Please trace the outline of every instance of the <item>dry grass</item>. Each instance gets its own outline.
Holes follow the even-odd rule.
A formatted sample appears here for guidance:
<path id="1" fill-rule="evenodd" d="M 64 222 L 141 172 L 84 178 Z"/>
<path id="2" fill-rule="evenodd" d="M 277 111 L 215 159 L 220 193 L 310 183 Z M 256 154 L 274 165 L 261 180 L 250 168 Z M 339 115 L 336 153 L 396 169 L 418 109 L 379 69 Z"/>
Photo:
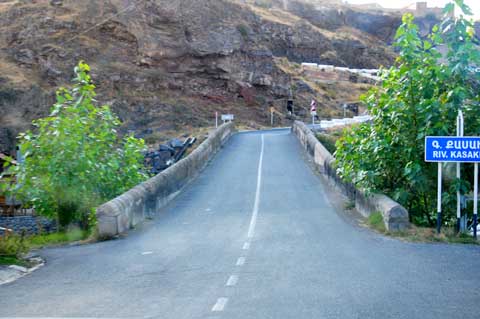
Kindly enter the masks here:
<path id="1" fill-rule="evenodd" d="M 363 32 L 358 29 L 353 28 L 351 27 L 345 26 L 340 28 L 334 33 L 333 38 L 336 39 L 340 40 L 351 39 L 361 39 L 369 43 L 376 44 L 378 45 L 378 38 Z"/>
<path id="2" fill-rule="evenodd" d="M 241 6 L 248 7 L 251 11 L 255 13 L 265 20 L 275 23 L 291 26 L 292 27 L 299 23 L 309 26 L 312 29 L 328 38 L 334 38 L 336 33 L 325 29 L 320 28 L 316 26 L 304 19 L 290 12 L 275 8 L 265 8 L 253 5 L 240 3 Z"/>
<path id="3" fill-rule="evenodd" d="M 0 12 L 4 12 L 10 10 L 10 8 L 14 5 L 18 3 L 18 0 L 16 1 L 8 1 L 0 3 Z"/>
<path id="4" fill-rule="evenodd" d="M 28 72 L 28 70 L 18 67 L 16 64 L 8 62 L 0 56 L 0 70 L 2 70 L 1 76 L 9 80 L 13 84 L 18 87 L 18 86 L 23 87 L 27 87 L 36 82 L 37 79 L 34 76 L 32 72 Z"/>
<path id="5" fill-rule="evenodd" d="M 373 85 L 366 84 L 360 83 L 354 83 L 343 81 L 339 81 L 331 85 L 322 83 L 315 83 L 320 90 L 325 91 L 336 101 L 341 102 L 355 102 L 359 101 L 359 97 L 373 87 Z"/>
<path id="6" fill-rule="evenodd" d="M 274 8 L 266 8 L 244 3 L 240 1 L 231 1 L 244 8 L 247 8 L 258 15 L 264 19 L 272 22 L 286 25 L 293 26 L 295 22 L 301 20 L 299 17 L 288 12 Z"/>
<path id="7" fill-rule="evenodd" d="M 372 214 L 367 220 L 366 225 L 377 232 L 389 236 L 409 242 L 434 243 L 445 243 L 468 244 L 480 244 L 480 242 L 469 235 L 464 233 L 458 233 L 452 228 L 443 228 L 441 233 L 437 234 L 435 229 L 433 228 L 420 227 L 413 225 L 408 229 L 403 231 L 387 231 L 385 228 L 382 216 L 379 212 Z"/>
<path id="8" fill-rule="evenodd" d="M 437 234 L 435 229 L 422 227 L 412 226 L 411 228 L 405 231 L 399 232 L 392 232 L 386 233 L 392 236 L 400 239 L 412 242 L 426 242 L 433 243 L 437 242 L 444 243 L 474 244 L 480 244 L 480 242 L 473 239 L 470 235 L 463 233 L 457 234 L 453 228 L 443 228 L 441 233 Z"/>
<path id="9" fill-rule="evenodd" d="M 292 76 L 301 76 L 302 71 L 301 66 L 300 64 L 289 61 L 286 57 L 274 57 L 274 62 L 277 67 L 283 72 Z"/>
<path id="10" fill-rule="evenodd" d="M 84 45 L 88 47 L 103 48 L 101 47 L 105 44 L 100 43 L 99 40 L 93 38 L 86 35 L 81 35 L 75 40 Z"/>
<path id="11" fill-rule="evenodd" d="M 238 1 L 233 1 L 243 7 L 246 7 L 253 12 L 259 16 L 263 19 L 271 22 L 289 26 L 293 27 L 297 24 L 301 23 L 307 26 L 326 37 L 330 39 L 335 38 L 336 33 L 325 29 L 320 28 L 316 26 L 304 19 L 290 12 L 286 11 L 276 8 L 266 8 L 249 4 L 245 4 Z"/>

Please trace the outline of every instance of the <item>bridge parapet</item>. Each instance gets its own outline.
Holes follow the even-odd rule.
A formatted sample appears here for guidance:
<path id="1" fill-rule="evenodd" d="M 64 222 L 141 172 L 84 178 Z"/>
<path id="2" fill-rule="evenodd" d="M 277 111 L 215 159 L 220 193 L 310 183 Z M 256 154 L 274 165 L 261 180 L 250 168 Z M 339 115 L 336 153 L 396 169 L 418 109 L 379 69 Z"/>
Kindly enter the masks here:
<path id="1" fill-rule="evenodd" d="M 326 177 L 330 184 L 338 188 L 354 202 L 357 210 L 366 218 L 376 211 L 382 214 L 384 223 L 387 230 L 395 231 L 404 230 L 410 226 L 409 219 L 409 213 L 404 207 L 387 196 L 383 194 L 367 194 L 353 185 L 342 180 L 336 172 L 335 165 L 335 159 L 331 153 L 321 144 L 310 129 L 305 123 L 296 120 L 293 125 L 292 130 L 306 151 L 313 159 L 316 167 L 322 175 Z"/>
<path id="2" fill-rule="evenodd" d="M 233 133 L 235 128 L 233 122 L 222 125 L 210 134 L 208 138 L 196 149 L 188 156 L 150 179 L 136 186 L 123 194 L 104 204 L 97 208 L 96 212 L 98 223 L 98 233 L 100 237 L 106 238 L 118 235 L 126 232 L 131 228 L 145 220 L 145 218 L 153 215 L 170 201 L 192 180 L 196 177 Z"/>

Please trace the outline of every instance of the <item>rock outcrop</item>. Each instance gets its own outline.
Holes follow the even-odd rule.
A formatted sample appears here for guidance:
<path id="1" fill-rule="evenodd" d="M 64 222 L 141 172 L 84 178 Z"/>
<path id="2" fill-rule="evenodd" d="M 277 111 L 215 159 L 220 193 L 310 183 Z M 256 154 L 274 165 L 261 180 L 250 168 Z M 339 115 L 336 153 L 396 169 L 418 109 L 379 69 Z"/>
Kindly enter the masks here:
<path id="1" fill-rule="evenodd" d="M 48 114 L 49 107 L 53 101 L 55 88 L 69 83 L 74 65 L 81 59 L 92 65 L 93 77 L 98 87 L 98 100 L 111 106 L 124 122 L 124 131 L 130 130 L 141 136 L 153 131 L 172 130 L 211 124 L 214 111 L 233 112 L 243 123 L 261 123 L 269 121 L 264 108 L 279 99 L 288 97 L 291 92 L 291 75 L 277 66 L 276 58 L 283 57 L 293 62 L 312 62 L 359 68 L 374 68 L 392 63 L 395 55 L 382 40 L 391 37 L 386 25 L 394 22 L 379 17 L 380 27 L 375 27 L 375 15 L 359 17 L 351 23 L 343 23 L 350 18 L 350 12 L 336 13 L 329 9 L 312 11 L 305 7 L 285 11 L 280 8 L 268 9 L 239 1 L 227 0 L 91 0 L 77 1 L 19 0 L 0 3 L 0 109 L 0 146 L 10 148 L 14 145 L 10 138 L 28 127 L 31 120 Z"/>

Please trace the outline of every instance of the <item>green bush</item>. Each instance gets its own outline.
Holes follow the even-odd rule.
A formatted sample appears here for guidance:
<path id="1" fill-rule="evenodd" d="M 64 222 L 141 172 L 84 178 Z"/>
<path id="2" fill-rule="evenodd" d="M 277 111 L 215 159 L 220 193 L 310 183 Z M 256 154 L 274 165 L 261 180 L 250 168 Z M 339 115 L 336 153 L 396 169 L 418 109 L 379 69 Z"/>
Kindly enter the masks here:
<path id="1" fill-rule="evenodd" d="M 249 31 L 248 26 L 245 25 L 245 24 L 241 24 L 237 26 L 237 29 L 241 35 L 244 40 L 248 40 Z"/>
<path id="2" fill-rule="evenodd" d="M 29 248 L 26 240 L 24 234 L 20 235 L 11 234 L 9 235 L 0 236 L 0 257 L 5 258 L 20 258 L 22 254 L 27 253 Z"/>
<path id="3" fill-rule="evenodd" d="M 327 134 L 321 133 L 319 133 L 315 135 L 317 138 L 324 147 L 332 154 L 334 154 L 336 150 L 336 144 L 337 138 L 333 136 Z"/>
<path id="4" fill-rule="evenodd" d="M 7 190 L 25 202 L 31 202 L 37 212 L 45 216 L 57 219 L 62 227 L 72 223 L 80 223 L 82 227 L 87 228 L 93 222 L 92 213 L 94 207 L 122 193 L 147 178 L 143 165 L 142 151 L 145 147 L 144 141 L 129 135 L 119 139 L 117 129 L 121 123 L 108 106 L 95 107 L 95 87 L 89 75 L 90 67 L 81 61 L 75 69 L 74 86 L 69 90 L 61 87 L 56 94 L 56 102 L 52 108 L 50 116 L 32 122 L 35 129 L 20 135 L 21 151 L 25 158 L 23 163 L 8 170 L 17 177 L 17 184 Z"/>
<path id="5" fill-rule="evenodd" d="M 480 130 L 480 121 L 478 115 L 480 100 L 478 88 L 480 81 L 480 75 L 469 71 L 470 65 L 480 65 L 480 53 L 474 44 L 474 35 L 473 22 L 463 16 L 453 19 L 447 19 L 439 26 L 435 26 L 427 39 L 422 39 L 410 13 L 403 17 L 403 23 L 399 28 L 396 35 L 396 47 L 400 50 L 395 66 L 384 72 L 381 87 L 373 89 L 363 99 L 372 117 L 372 123 L 366 123 L 355 127 L 338 141 L 336 154 L 338 173 L 345 179 L 368 191 L 377 191 L 387 193 L 409 210 L 412 221 L 419 225 L 434 226 L 436 211 L 436 191 L 437 165 L 424 162 L 424 142 L 425 136 L 455 135 L 456 118 L 458 111 L 462 110 L 465 116 L 465 135 L 477 135 Z M 467 178 L 463 182 L 453 179 L 444 183 L 445 195 L 443 200 L 446 224 L 454 225 L 455 220 L 455 211 L 456 191 L 467 192 L 470 187 L 468 181 L 472 179 L 471 167 L 464 165 L 462 175 Z M 449 50 L 446 63 L 439 63 L 440 53 L 435 49 L 441 44 L 446 44 Z M 468 15 L 472 11 L 460 0 L 456 0 L 457 5 Z M 451 3 L 446 8 L 447 13 L 452 10 L 455 4 Z"/>
<path id="6" fill-rule="evenodd" d="M 31 248 L 37 248 L 46 246 L 51 245 L 57 245 L 86 239 L 89 233 L 81 230 L 77 228 L 76 230 L 75 228 L 65 232 L 59 232 L 48 234 L 41 234 L 32 236 L 27 238 L 28 244 Z"/>
<path id="7" fill-rule="evenodd" d="M 11 234 L 0 236 L 0 265 L 7 265 L 16 264 L 24 266 L 28 266 L 28 260 L 23 260 L 23 255 L 31 249 L 39 248 L 47 246 L 58 245 L 67 243 L 86 239 L 90 233 L 77 228 L 75 228 L 68 231 L 48 234 L 43 234 L 27 236 L 23 233 L 19 235 L 17 234 Z"/>

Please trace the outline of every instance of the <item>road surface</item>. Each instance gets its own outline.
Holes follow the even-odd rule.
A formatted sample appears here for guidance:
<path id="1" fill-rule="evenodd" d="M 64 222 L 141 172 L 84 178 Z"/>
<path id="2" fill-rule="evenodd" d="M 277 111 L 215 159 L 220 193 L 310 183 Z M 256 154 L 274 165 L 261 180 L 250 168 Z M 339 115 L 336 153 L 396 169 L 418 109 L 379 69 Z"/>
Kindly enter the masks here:
<path id="1" fill-rule="evenodd" d="M 200 176 L 152 221 L 122 239 L 83 246 L 48 249 L 41 252 L 48 262 L 45 267 L 13 283 L 0 286 L 0 317 L 39 317 L 160 318 L 183 319 L 198 318 L 261 319 L 302 318 L 314 319 L 333 318 L 436 318 L 480 318 L 480 248 L 476 246 L 407 243 L 381 236 L 347 221 L 331 205 L 331 194 L 312 172 L 303 156 L 299 143 L 288 130 L 236 134 Z"/>

